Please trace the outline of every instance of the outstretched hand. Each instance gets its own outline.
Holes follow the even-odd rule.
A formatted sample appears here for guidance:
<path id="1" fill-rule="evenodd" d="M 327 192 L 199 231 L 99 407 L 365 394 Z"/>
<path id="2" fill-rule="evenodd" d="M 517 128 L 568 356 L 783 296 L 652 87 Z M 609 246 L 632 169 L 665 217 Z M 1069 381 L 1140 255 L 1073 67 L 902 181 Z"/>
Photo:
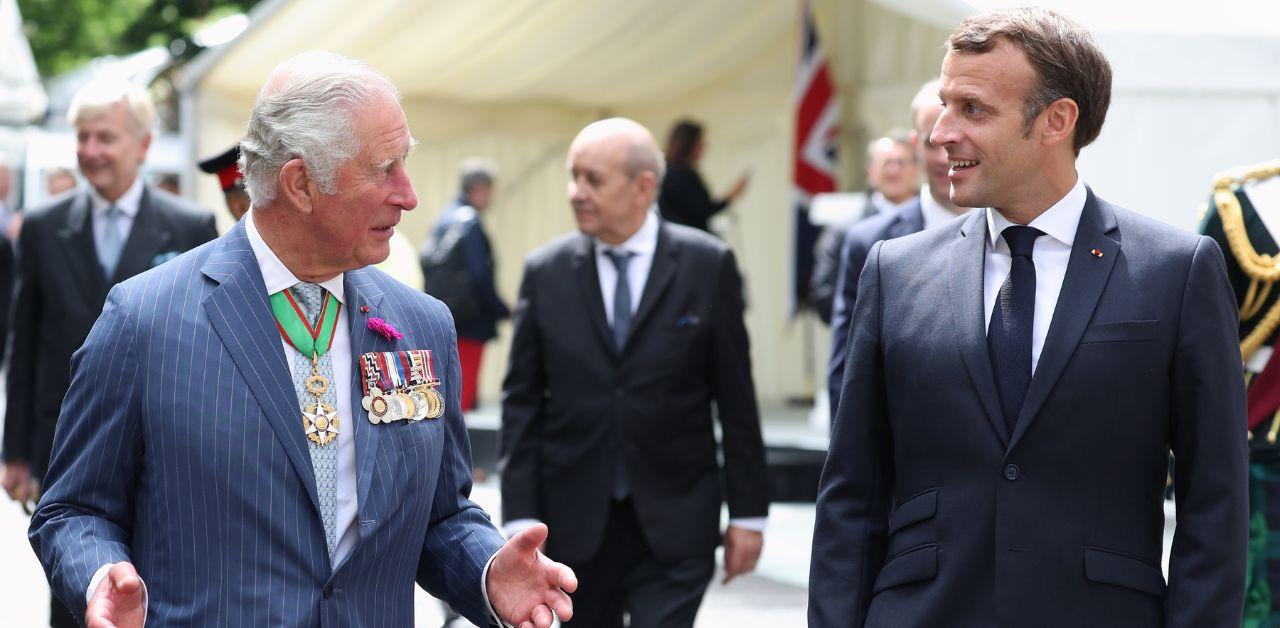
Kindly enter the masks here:
<path id="1" fill-rule="evenodd" d="M 497 552 L 489 568 L 486 585 L 491 604 L 501 619 L 519 628 L 549 628 L 554 620 L 553 613 L 562 621 L 568 621 L 572 616 L 572 602 L 567 594 L 576 590 L 578 580 L 571 569 L 548 558 L 538 550 L 545 541 L 548 533 L 547 525 L 538 523 L 516 534 Z"/>
<path id="2" fill-rule="evenodd" d="M 132 564 L 122 561 L 111 566 L 106 577 L 102 578 L 88 605 L 85 617 L 86 628 L 141 628 L 144 624 L 146 612 L 144 597 L 143 583 Z"/>

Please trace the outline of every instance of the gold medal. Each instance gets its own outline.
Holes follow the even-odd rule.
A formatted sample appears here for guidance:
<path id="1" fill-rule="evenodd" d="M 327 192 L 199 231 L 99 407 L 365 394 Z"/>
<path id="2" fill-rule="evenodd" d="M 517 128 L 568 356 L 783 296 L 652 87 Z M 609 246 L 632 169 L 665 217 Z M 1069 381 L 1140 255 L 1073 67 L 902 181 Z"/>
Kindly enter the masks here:
<path id="1" fill-rule="evenodd" d="M 445 407 L 445 400 L 439 391 L 434 387 L 427 387 L 426 394 L 428 401 L 428 410 L 426 416 L 432 419 L 439 418 L 444 415 Z"/>
<path id="2" fill-rule="evenodd" d="M 337 438 L 339 434 L 339 426 L 340 422 L 335 409 L 331 405 L 318 401 L 308 408 L 303 414 L 303 424 L 306 436 L 312 442 L 321 446 L 327 445 Z"/>
<path id="3" fill-rule="evenodd" d="M 316 397 L 316 401 L 303 411 L 303 426 L 308 440 L 320 446 L 325 446 L 334 441 L 339 434 L 340 420 L 334 407 L 322 401 L 322 397 L 329 387 L 329 381 L 318 371 L 318 353 L 313 353 L 312 360 L 312 373 L 305 382 L 305 390 Z"/>

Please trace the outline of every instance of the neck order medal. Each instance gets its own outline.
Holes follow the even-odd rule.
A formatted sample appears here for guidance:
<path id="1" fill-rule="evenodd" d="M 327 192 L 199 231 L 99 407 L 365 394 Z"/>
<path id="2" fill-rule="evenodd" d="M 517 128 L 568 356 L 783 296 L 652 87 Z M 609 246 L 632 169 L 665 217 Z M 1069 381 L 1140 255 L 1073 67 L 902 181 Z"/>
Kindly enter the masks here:
<path id="1" fill-rule="evenodd" d="M 335 408 L 322 400 L 330 385 L 330 381 L 319 372 L 319 360 L 330 348 L 341 303 L 330 293 L 325 293 L 317 323 L 313 328 L 289 291 L 272 294 L 270 299 L 277 325 L 282 336 L 289 344 L 303 355 L 311 357 L 312 371 L 305 383 L 305 390 L 316 399 L 302 409 L 302 423 L 307 439 L 320 446 L 325 446 L 333 442 L 339 435 L 340 419 Z"/>

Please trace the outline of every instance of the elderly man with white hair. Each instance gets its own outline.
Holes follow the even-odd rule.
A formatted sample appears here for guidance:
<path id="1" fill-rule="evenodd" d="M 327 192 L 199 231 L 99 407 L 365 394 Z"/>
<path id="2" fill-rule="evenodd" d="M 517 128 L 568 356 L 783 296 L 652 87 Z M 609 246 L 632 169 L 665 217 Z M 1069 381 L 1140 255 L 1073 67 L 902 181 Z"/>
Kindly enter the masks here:
<path id="1" fill-rule="evenodd" d="M 31 540 L 58 595 L 95 626 L 182 625 L 293 626 L 411 626 L 414 581 L 474 621 L 548 627 L 556 614 L 571 619 L 574 574 L 537 552 L 548 530 L 538 525 L 505 543 L 485 512 L 470 500 L 471 455 L 459 403 L 459 370 L 451 319 L 444 305 L 368 266 L 386 258 L 393 228 L 418 202 L 404 166 L 414 143 L 394 85 L 362 62 L 327 53 L 305 53 L 278 66 L 256 99 L 241 149 L 252 209 L 226 236 L 117 287 L 76 360 L 44 494 L 31 527 Z"/>
<path id="2" fill-rule="evenodd" d="M 73 99 L 67 116 L 76 130 L 76 158 L 88 187 L 27 210 L 19 238 L 18 288 L 12 321 L 14 333 L 8 373 L 3 455 L 3 486 L 10 497 L 26 505 L 37 501 L 45 476 L 61 405 L 70 383 L 69 363 L 103 310 L 109 288 L 218 236 L 211 213 L 145 183 L 139 172 L 149 148 L 157 114 L 145 89 L 122 81 L 100 80 L 82 89 Z M 75 626 L 75 619 L 55 599 L 51 617 L 53 626 Z"/>

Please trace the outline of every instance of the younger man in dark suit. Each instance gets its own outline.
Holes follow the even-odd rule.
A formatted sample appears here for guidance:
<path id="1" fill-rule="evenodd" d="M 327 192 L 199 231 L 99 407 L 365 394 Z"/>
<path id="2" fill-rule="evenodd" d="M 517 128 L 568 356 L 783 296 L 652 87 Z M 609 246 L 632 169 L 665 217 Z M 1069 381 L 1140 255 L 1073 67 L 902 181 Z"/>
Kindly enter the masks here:
<path id="1" fill-rule="evenodd" d="M 720 541 L 721 493 L 727 493 L 731 521 L 724 535 L 726 580 L 753 569 L 761 549 L 768 503 L 764 452 L 751 374 L 740 277 L 731 251 L 708 234 L 660 220 L 653 204 L 665 164 L 649 130 L 630 120 L 612 119 L 589 124 L 575 139 L 568 154 L 569 197 L 580 232 L 555 240 L 528 257 L 514 321 L 514 336 L 503 394 L 501 454 L 503 514 L 510 530 L 540 519 L 551 526 L 547 555 L 572 566 L 582 585 L 574 596 L 575 621 L 585 626 L 622 626 L 625 611 L 632 627 L 690 627 L 714 570 L 714 552 Z M 715 401 L 721 426 L 725 484 L 722 488 L 710 402 Z"/>
<path id="2" fill-rule="evenodd" d="M 1247 522 L 1245 408 L 1236 308 L 1220 249 L 1214 242 L 1113 206 L 1088 189 L 1075 170 L 1076 156 L 1100 134 L 1110 98 L 1110 65 L 1088 32 L 1058 13 L 1029 7 L 966 18 L 948 40 L 939 89 L 943 109 L 929 140 L 948 152 L 952 202 L 985 209 L 934 229 L 875 244 L 867 255 L 854 308 L 842 394 L 819 492 L 810 579 L 810 627 L 914 626 L 1191 628 L 1238 626 L 1242 614 Z M 1163 501 L 1169 450 L 1173 451 L 1178 516 L 1166 583 L 1162 573 Z"/>

